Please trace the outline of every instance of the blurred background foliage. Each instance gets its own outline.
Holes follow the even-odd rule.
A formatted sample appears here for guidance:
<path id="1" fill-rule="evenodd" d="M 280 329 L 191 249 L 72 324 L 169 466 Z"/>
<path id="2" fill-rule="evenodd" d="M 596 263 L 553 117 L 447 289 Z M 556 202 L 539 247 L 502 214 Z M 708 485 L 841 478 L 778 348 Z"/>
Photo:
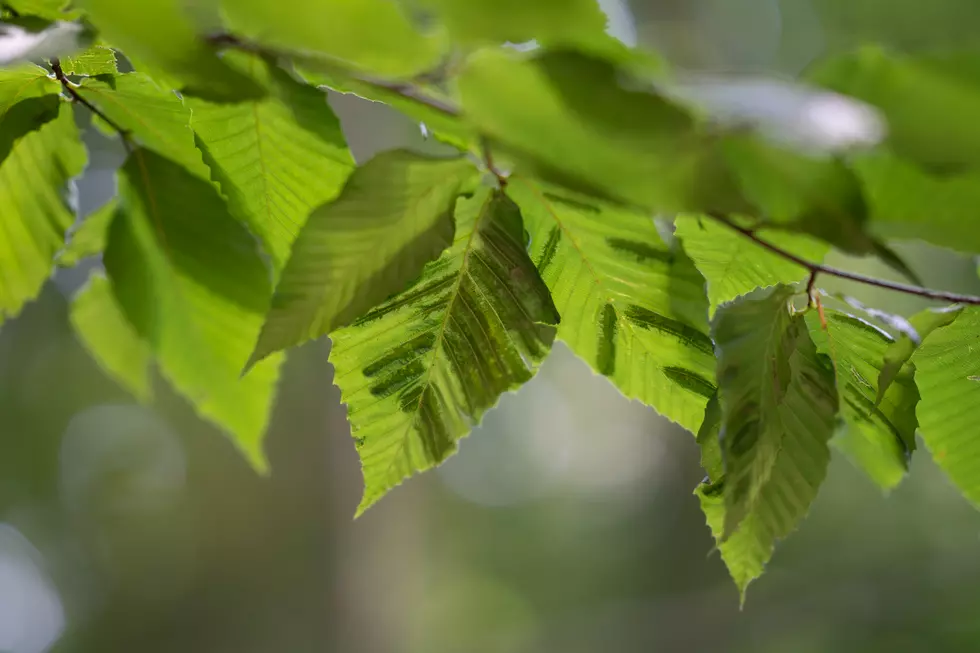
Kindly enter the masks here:
<path id="1" fill-rule="evenodd" d="M 737 592 L 717 555 L 692 490 L 702 478 L 694 439 L 638 404 L 628 402 L 561 346 L 521 395 L 507 395 L 444 468 L 410 482 L 354 523 L 351 518 L 362 491 L 358 463 L 322 341 L 290 353 L 267 446 L 273 473 L 260 479 L 220 433 L 194 417 L 188 406 L 158 381 L 154 406 L 137 406 L 101 372 L 76 340 L 67 319 L 67 300 L 84 280 L 85 270 L 61 271 L 39 299 L 0 332 L 0 650 L 6 653 L 156 651 L 467 653 L 710 651 L 980 651 L 980 518 L 923 454 L 915 456 L 910 477 L 888 498 L 839 456 L 809 517 L 798 534 L 780 547 L 740 613 Z M 913 51 L 980 40 L 980 4 L 972 0 L 648 0 L 602 2 L 616 35 L 628 43 L 653 47 L 684 68 L 797 74 L 819 56 L 871 41 Z M 340 95 L 330 97 L 359 161 L 392 147 L 438 150 L 412 122 L 384 106 Z M 901 243 L 898 248 L 929 286 L 980 293 L 974 262 L 937 248 Z M 95 130 L 87 131 L 93 162 L 79 186 L 79 212 L 86 215 L 109 198 L 122 151 Z M 925 306 L 920 300 L 840 283 L 828 287 L 905 315 Z M 895 274 L 871 261 L 837 257 L 831 263 L 887 278 Z"/>

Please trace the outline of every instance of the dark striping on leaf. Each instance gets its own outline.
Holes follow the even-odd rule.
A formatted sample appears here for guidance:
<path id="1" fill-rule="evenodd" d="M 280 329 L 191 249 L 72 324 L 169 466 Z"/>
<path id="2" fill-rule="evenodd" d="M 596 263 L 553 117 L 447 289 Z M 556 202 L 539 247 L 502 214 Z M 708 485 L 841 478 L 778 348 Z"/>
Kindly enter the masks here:
<path id="1" fill-rule="evenodd" d="M 542 195 L 547 199 L 555 203 L 564 205 L 574 210 L 581 212 L 597 214 L 602 213 L 602 209 L 596 206 L 574 199 L 551 192 L 546 191 Z"/>
<path id="2" fill-rule="evenodd" d="M 432 280 L 417 288 L 408 290 L 378 307 L 370 311 L 354 322 L 351 326 L 362 326 L 382 318 L 405 307 L 413 307 L 422 299 L 443 291 L 451 291 L 456 281 L 456 275 L 451 273 Z M 439 264 L 445 265 L 440 261 L 428 264 L 432 266 Z M 427 268 L 427 272 L 431 274 L 431 268 Z"/>
<path id="3" fill-rule="evenodd" d="M 634 257 L 637 261 L 641 263 L 654 260 L 669 264 L 674 261 L 674 255 L 669 251 L 665 249 L 656 248 L 645 242 L 616 238 L 607 238 L 606 242 L 610 247 L 618 252 Z"/>
<path id="4" fill-rule="evenodd" d="M 365 377 L 373 377 L 393 366 L 403 366 L 425 353 L 431 350 L 435 342 L 435 333 L 425 332 L 403 344 L 394 348 L 383 357 L 378 359 L 364 368 L 363 373 Z"/>
<path id="5" fill-rule="evenodd" d="M 598 319 L 597 340 L 597 357 L 596 366 L 599 373 L 608 376 L 614 375 L 616 364 L 616 344 L 617 316 L 614 306 L 610 303 L 602 305 Z"/>
<path id="6" fill-rule="evenodd" d="M 716 390 L 716 386 L 710 381 L 702 376 L 690 370 L 684 368 L 673 366 L 663 368 L 663 372 L 672 382 L 685 389 L 699 395 L 710 399 L 714 394 Z"/>
<path id="7" fill-rule="evenodd" d="M 854 418 L 877 424 L 887 429 L 902 445 L 903 449 L 907 448 L 903 437 L 899 430 L 877 405 L 862 392 L 851 384 L 847 384 L 844 390 L 845 395 L 842 400 L 854 410 Z"/>
<path id="8" fill-rule="evenodd" d="M 702 485 L 701 493 L 705 496 L 710 497 L 719 497 L 723 495 L 725 486 L 725 480 L 723 476 L 718 481 L 711 483 L 706 483 Z"/>
<path id="9" fill-rule="evenodd" d="M 372 395 L 383 398 L 388 397 L 419 380 L 426 373 L 426 366 L 418 359 L 414 359 L 391 373 L 385 376 L 375 383 L 370 386 L 370 391 Z"/>
<path id="10" fill-rule="evenodd" d="M 637 305 L 629 305 L 626 311 L 626 319 L 638 327 L 649 330 L 653 330 L 672 335 L 680 340 L 685 344 L 707 354 L 714 355 L 713 343 L 709 337 L 688 324 L 663 316 Z"/>
<path id="11" fill-rule="evenodd" d="M 558 227 L 556 226 L 549 231 L 548 237 L 541 255 L 536 264 L 539 273 L 543 274 L 548 267 L 552 263 L 561 239 L 561 233 Z"/>
<path id="12" fill-rule="evenodd" d="M 730 438 L 727 448 L 728 452 L 740 457 L 751 452 L 756 444 L 763 430 L 763 426 L 760 420 L 755 416 L 759 413 L 756 412 L 744 423 L 737 430 Z"/>

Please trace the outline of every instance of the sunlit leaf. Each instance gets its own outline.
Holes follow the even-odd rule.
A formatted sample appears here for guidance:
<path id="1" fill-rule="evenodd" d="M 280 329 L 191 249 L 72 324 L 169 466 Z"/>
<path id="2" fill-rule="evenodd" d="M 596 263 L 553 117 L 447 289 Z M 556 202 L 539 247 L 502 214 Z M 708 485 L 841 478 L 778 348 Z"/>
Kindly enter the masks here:
<path id="1" fill-rule="evenodd" d="M 152 391 L 149 373 L 152 359 L 149 347 L 140 338 L 119 307 L 108 279 L 99 273 L 91 277 L 86 285 L 75 296 L 71 305 L 70 318 L 75 331 L 87 349 L 103 370 L 141 402 L 150 401 Z"/>
<path id="2" fill-rule="evenodd" d="M 950 325 L 956 318 L 962 307 L 952 307 L 944 309 L 927 309 L 911 317 L 908 322 L 915 333 L 905 332 L 899 334 L 898 338 L 886 348 L 880 373 L 877 380 L 878 392 L 876 399 L 876 405 L 881 403 L 885 393 L 903 370 L 919 346 L 934 330 Z"/>
<path id="3" fill-rule="evenodd" d="M 976 407 L 980 401 L 980 309 L 970 307 L 959 312 L 951 323 L 935 330 L 911 357 L 916 370 L 915 377 L 921 397 L 917 410 L 921 437 L 937 463 L 970 501 L 980 507 L 980 448 L 978 448 Z"/>
<path id="4" fill-rule="evenodd" d="M 215 188 L 188 173 L 183 167 L 148 150 L 136 149 L 120 172 L 120 209 L 110 229 L 104 262 L 120 307 L 141 338 L 149 343 L 163 375 L 207 419 L 224 429 L 257 468 L 266 469 L 261 443 L 273 401 L 281 357 L 274 357 L 257 366 L 246 378 L 239 375 L 257 335 L 272 292 L 269 277 L 252 236 L 230 216 Z"/>
<path id="5" fill-rule="evenodd" d="M 798 282 L 807 278 L 808 273 L 806 269 L 764 249 L 728 227 L 708 218 L 681 216 L 676 219 L 676 235 L 683 242 L 684 248 L 706 280 L 711 314 L 722 304 L 761 287 Z M 771 230 L 761 230 L 756 233 L 764 240 L 811 262 L 820 263 L 830 247 L 825 244 L 803 235 Z"/>
<path id="6" fill-rule="evenodd" d="M 54 254 L 63 247 L 65 233 L 74 221 L 74 210 L 68 200 L 67 183 L 82 172 L 86 162 L 86 156 L 69 105 L 63 104 L 57 118 L 19 140 L 0 166 L 0 206 L 2 210 L 0 234 L 0 322 L 19 313 L 25 302 L 35 298 L 52 271 Z"/>
<path id="7" fill-rule="evenodd" d="M 70 231 L 66 246 L 58 255 L 56 262 L 61 267 L 73 267 L 86 258 L 99 255 L 104 251 L 109 227 L 118 209 L 118 200 L 114 198 L 86 217 Z"/>
<path id="8" fill-rule="evenodd" d="M 909 453 L 915 448 L 915 407 L 918 395 L 910 367 L 900 371 L 895 383 L 882 394 L 882 401 L 875 403 L 879 393 L 877 380 L 882 370 L 886 351 L 894 341 L 889 335 L 860 318 L 833 309 L 825 309 L 826 329 L 815 311 L 809 312 L 806 317 L 810 332 L 819 352 L 829 357 L 834 363 L 840 407 L 844 425 L 832 442 L 859 466 L 883 489 L 891 490 L 901 481 L 907 470 Z"/>
<path id="9" fill-rule="evenodd" d="M 63 72 L 67 75 L 89 76 L 106 75 L 113 75 L 118 73 L 117 62 L 115 52 L 109 47 L 102 45 L 95 45 L 75 55 L 62 57 L 60 61 Z"/>
<path id="10" fill-rule="evenodd" d="M 359 509 L 361 513 L 406 477 L 440 463 L 456 450 L 457 444 L 504 393 L 527 382 L 550 351 L 558 316 L 548 291 L 528 257 L 518 208 L 499 192 L 483 188 L 472 199 L 460 200 L 456 212 L 456 241 L 441 257 L 427 265 L 415 284 L 332 336 L 331 361 L 336 369 L 335 383 L 340 387 L 362 463 L 366 488 Z"/>
<path id="11" fill-rule="evenodd" d="M 666 248 L 650 217 L 602 205 L 563 189 L 541 184 L 522 176 L 512 179 L 507 192 L 521 208 L 531 240 L 530 254 L 550 290 L 562 318 L 558 336 L 599 373 L 609 378 L 626 396 L 640 400 L 695 433 L 701 423 L 706 402 L 715 390 L 713 345 L 707 334 L 707 305 L 701 276 L 682 251 Z"/>
<path id="12" fill-rule="evenodd" d="M 297 83 L 284 72 L 257 57 L 229 52 L 229 61 L 242 68 L 266 88 L 266 95 L 259 100 L 235 104 L 213 104 L 200 100 L 189 100 L 193 115 L 193 126 L 214 180 L 218 182 L 234 216 L 245 223 L 261 240 L 277 271 L 285 264 L 293 241 L 313 208 L 335 197 L 354 164 L 345 142 L 339 122 L 330 109 L 322 92 Z"/>
<path id="13" fill-rule="evenodd" d="M 476 170 L 465 159 L 432 159 L 401 150 L 381 154 L 353 172 L 338 199 L 315 210 L 298 236 L 272 302 L 272 307 L 251 360 L 255 362 L 271 353 L 324 335 L 355 320 L 381 301 L 402 290 L 453 241 L 453 209 L 464 182 L 473 177 Z"/>
<path id="14" fill-rule="evenodd" d="M 8 0 L 3 4 L 7 7 L 15 11 L 22 16 L 35 16 L 49 20 L 71 20 L 76 12 L 69 11 L 69 0 Z"/>
<path id="15" fill-rule="evenodd" d="M 6 158 L 16 141 L 26 134 L 39 128 L 58 115 L 60 102 L 58 95 L 61 89 L 60 83 L 48 75 L 47 71 L 37 66 L 29 64 L 9 69 L 0 69 L 0 163 Z"/>

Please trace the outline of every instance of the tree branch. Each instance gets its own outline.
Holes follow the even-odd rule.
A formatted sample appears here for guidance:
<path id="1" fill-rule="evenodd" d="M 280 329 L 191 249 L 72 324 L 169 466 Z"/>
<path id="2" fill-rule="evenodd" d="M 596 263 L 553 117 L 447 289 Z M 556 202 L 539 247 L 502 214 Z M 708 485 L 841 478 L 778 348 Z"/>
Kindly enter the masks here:
<path id="1" fill-rule="evenodd" d="M 130 140 L 129 131 L 122 127 L 99 109 L 78 93 L 73 83 L 68 80 L 61 66 L 59 58 L 51 59 L 51 66 L 56 78 L 61 84 L 66 93 L 71 97 L 72 101 L 81 104 L 119 133 L 127 151 L 132 151 L 132 144 Z"/>
<path id="2" fill-rule="evenodd" d="M 831 276 L 871 286 L 937 301 L 980 306 L 980 297 L 936 290 L 874 278 L 806 260 L 759 237 L 751 230 L 740 226 L 724 215 L 717 213 L 709 213 L 708 216 L 744 236 L 763 248 L 808 270 L 810 274 L 807 289 L 811 291 L 818 274 Z"/>

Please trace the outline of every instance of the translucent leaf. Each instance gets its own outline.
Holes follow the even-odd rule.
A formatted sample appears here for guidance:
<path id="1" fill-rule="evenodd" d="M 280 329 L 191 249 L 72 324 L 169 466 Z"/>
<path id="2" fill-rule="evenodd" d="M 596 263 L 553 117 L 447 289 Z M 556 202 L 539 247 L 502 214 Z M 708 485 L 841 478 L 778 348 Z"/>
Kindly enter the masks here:
<path id="1" fill-rule="evenodd" d="M 381 154 L 353 172 L 337 201 L 315 209 L 300 232 L 276 290 L 271 309 L 250 362 L 258 361 L 271 353 L 325 335 L 354 320 L 385 299 L 407 287 L 427 263 L 436 258 L 453 241 L 453 209 L 464 182 L 474 177 L 475 169 L 465 159 L 433 159 L 401 150 Z"/>
<path id="2" fill-rule="evenodd" d="M 908 323 L 912 330 L 901 333 L 897 339 L 888 346 L 884 353 L 883 364 L 877 380 L 878 392 L 875 404 L 880 404 L 887 390 L 903 371 L 920 344 L 935 330 L 950 325 L 956 318 L 962 307 L 953 307 L 944 309 L 927 309 L 909 318 Z"/>
<path id="3" fill-rule="evenodd" d="M 81 95 L 124 129 L 128 130 L 137 142 L 167 158 L 182 165 L 194 175 L 210 181 L 210 171 L 203 161 L 201 153 L 196 146 L 191 124 L 191 111 L 174 92 L 158 86 L 153 79 L 142 73 L 129 73 L 106 80 L 92 78 L 84 80 L 78 90 Z"/>
<path id="4" fill-rule="evenodd" d="M 684 248 L 706 280 L 711 314 L 722 304 L 762 287 L 798 282 L 807 278 L 808 273 L 806 269 L 764 249 L 728 227 L 708 218 L 692 216 L 679 216 L 676 220 L 676 235 L 683 243 Z M 820 263 L 829 249 L 826 244 L 803 235 L 771 230 L 759 230 L 758 235 L 765 240 L 809 261 Z"/>
<path id="5" fill-rule="evenodd" d="M 458 443 L 504 393 L 527 383 L 550 350 L 558 317 L 548 290 L 527 255 L 519 209 L 501 193 L 484 188 L 456 206 L 456 241 L 440 258 L 428 264 L 413 285 L 332 336 L 331 361 L 336 369 L 335 383 L 340 387 L 363 468 L 366 489 L 358 511 L 363 512 L 406 477 L 440 463 L 455 451 Z"/>
<path id="6" fill-rule="evenodd" d="M 531 240 L 530 255 L 551 291 L 562 319 L 558 334 L 575 352 L 628 396 L 639 400 L 693 432 L 698 432 L 707 400 L 715 391 L 713 345 L 707 334 L 707 305 L 701 276 L 682 251 L 666 248 L 650 217 L 598 204 L 587 198 L 519 176 L 512 179 L 507 192 L 521 208 Z"/>
<path id="7" fill-rule="evenodd" d="M 108 279 L 99 273 L 91 277 L 86 285 L 75 296 L 71 304 L 70 317 L 73 327 L 84 345 L 103 370 L 141 402 L 148 402 L 152 396 L 149 372 L 152 359 L 149 348 L 140 338 L 119 307 Z"/>
<path id="8" fill-rule="evenodd" d="M 238 53 L 228 53 L 228 60 L 243 69 L 266 88 L 267 94 L 259 100 L 235 104 L 214 104 L 192 99 L 188 102 L 193 112 L 193 127 L 214 179 L 228 199 L 232 214 L 247 225 L 261 240 L 277 271 L 285 264 L 293 241 L 313 208 L 335 197 L 354 165 L 338 121 L 329 107 L 322 92 L 296 82 L 285 73 L 257 57 Z"/>
<path id="9" fill-rule="evenodd" d="M 15 142 L 26 134 L 39 128 L 57 116 L 59 112 L 60 101 L 58 96 L 61 90 L 60 83 L 48 75 L 47 70 L 31 64 L 9 69 L 0 69 L 0 163 L 7 157 Z"/>
<path id="10" fill-rule="evenodd" d="M 92 41 L 83 24 L 59 21 L 50 24 L 36 32 L 14 24 L 0 24 L 0 67 L 10 67 L 29 62 L 36 62 L 71 54 L 83 49 Z"/>
<path id="11" fill-rule="evenodd" d="M 252 237 L 229 214 L 214 186 L 189 174 L 183 167 L 148 150 L 137 149 L 121 170 L 119 178 L 120 211 L 111 226 L 103 261 L 121 309 L 142 339 L 148 342 L 166 379 L 206 418 L 225 430 L 259 470 L 267 467 L 260 442 L 270 415 L 281 357 L 275 357 L 259 365 L 246 377 L 240 378 L 241 369 L 258 334 L 271 292 L 269 276 Z"/>
<path id="12" fill-rule="evenodd" d="M 980 401 L 980 310 L 970 307 L 957 314 L 951 324 L 935 330 L 911 357 L 916 370 L 915 378 L 921 397 L 917 410 L 921 437 L 937 463 L 970 501 L 980 507 L 980 452 L 978 448 L 976 407 Z"/>
<path id="13" fill-rule="evenodd" d="M 25 302 L 35 298 L 52 271 L 54 255 L 63 247 L 66 231 L 74 221 L 74 210 L 68 201 L 67 186 L 70 180 L 81 173 L 86 163 L 86 154 L 78 134 L 70 107 L 64 103 L 57 118 L 19 140 L 0 166 L 0 207 L 4 208 L 0 227 L 0 320 L 18 314 Z"/>
<path id="14" fill-rule="evenodd" d="M 114 75 L 118 73 L 115 51 L 105 45 L 97 45 L 77 54 L 61 58 L 60 62 L 63 72 L 67 75 L 88 76 L 107 75 Z"/>
<path id="15" fill-rule="evenodd" d="M 274 3 L 267 0 L 223 0 L 224 10 L 233 32 L 266 45 L 304 54 L 317 54 L 341 61 L 360 70 L 388 77 L 410 77 L 436 67 L 443 50 L 443 40 L 424 35 L 416 30 L 397 3 L 386 0 L 296 0 L 286 3 Z"/>
<path id="16" fill-rule="evenodd" d="M 35 16 L 49 20 L 72 20 L 74 12 L 70 12 L 67 8 L 69 4 L 69 0 L 9 0 L 3 3 L 8 8 L 12 9 L 22 16 Z"/>
<path id="17" fill-rule="evenodd" d="M 742 593 L 772 555 L 774 543 L 790 534 L 806 514 L 826 474 L 829 457 L 828 443 L 834 431 L 838 406 L 833 373 L 830 362 L 817 353 L 802 315 L 792 315 L 787 304 L 794 290 L 778 285 L 775 289 L 753 293 L 719 308 L 712 326 L 718 354 L 718 376 L 722 413 L 719 427 L 725 470 L 723 477 L 700 489 L 702 503 L 723 558 Z"/>
<path id="18" fill-rule="evenodd" d="M 85 258 L 99 255 L 104 251 L 109 227 L 118 209 L 118 199 L 113 198 L 100 208 L 84 218 L 70 233 L 66 247 L 59 253 L 56 261 L 59 266 L 68 268 L 76 265 Z"/>
<path id="19" fill-rule="evenodd" d="M 110 43 L 174 76 L 184 82 L 181 91 L 216 101 L 240 101 L 260 96 L 261 88 L 250 79 L 221 60 L 210 45 L 201 38 L 178 0 L 77 0 L 77 4 L 87 12 L 87 16 Z"/>
<path id="20" fill-rule="evenodd" d="M 825 309 L 826 330 L 815 310 L 805 316 L 818 351 L 833 360 L 844 427 L 833 440 L 834 444 L 859 466 L 883 489 L 890 490 L 897 486 L 907 471 L 909 454 L 915 447 L 916 418 L 914 410 L 919 396 L 909 367 L 900 372 L 894 384 L 883 393 L 881 402 L 875 403 L 879 393 L 877 380 L 882 370 L 887 349 L 894 341 L 889 335 L 860 318 L 833 309 Z"/>

